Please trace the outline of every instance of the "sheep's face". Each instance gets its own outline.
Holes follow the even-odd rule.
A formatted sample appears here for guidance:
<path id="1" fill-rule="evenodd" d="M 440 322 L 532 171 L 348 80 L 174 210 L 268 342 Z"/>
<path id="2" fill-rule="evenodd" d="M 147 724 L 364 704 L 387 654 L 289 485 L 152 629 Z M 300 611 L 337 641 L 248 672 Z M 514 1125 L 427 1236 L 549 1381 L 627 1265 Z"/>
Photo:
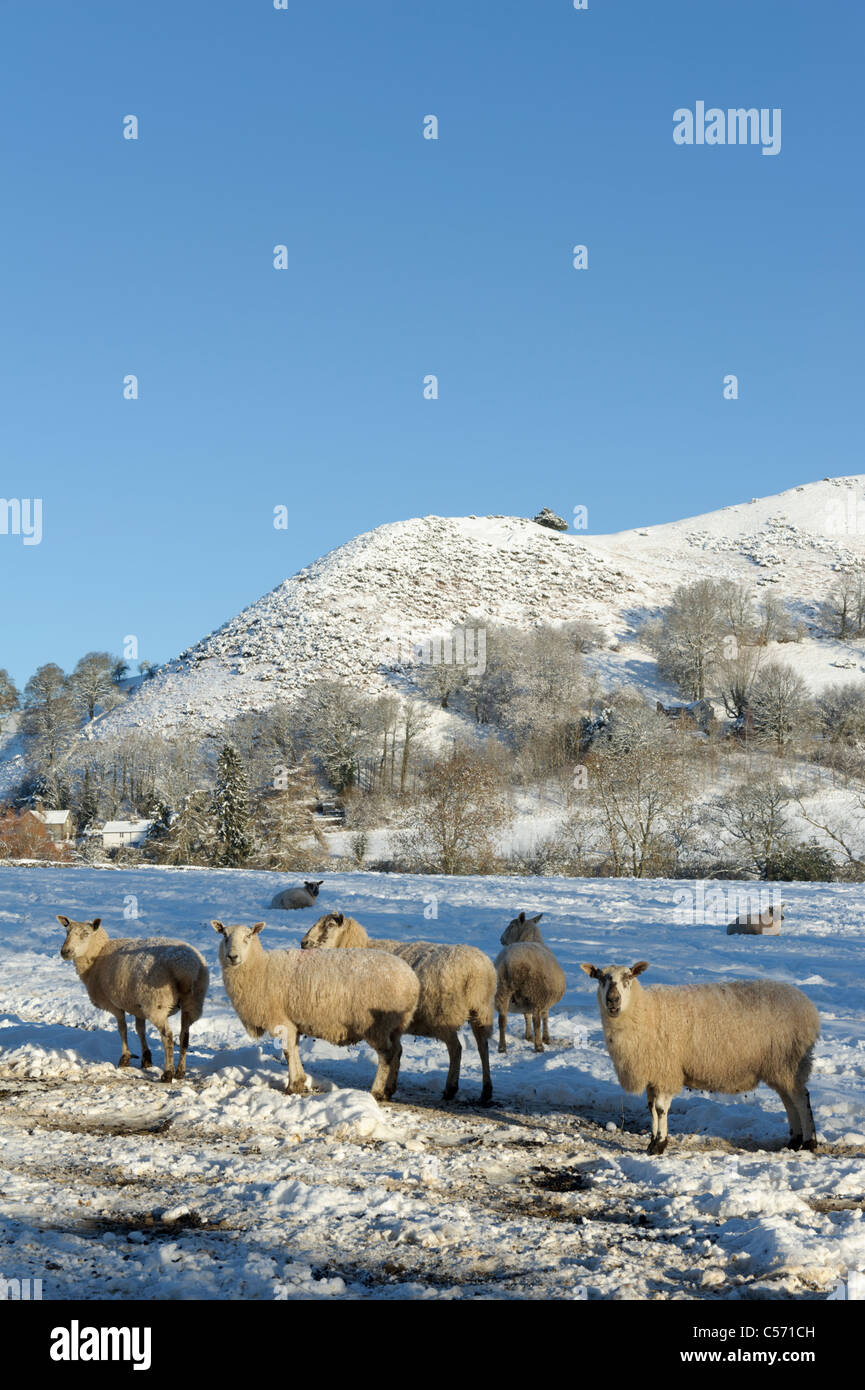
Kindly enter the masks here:
<path id="1" fill-rule="evenodd" d="M 500 938 L 500 943 L 506 946 L 523 940 L 536 940 L 538 935 L 537 926 L 544 913 L 539 913 L 535 917 L 527 918 L 525 912 L 521 912 L 516 918 L 512 920 Z"/>
<path id="2" fill-rule="evenodd" d="M 626 1012 L 631 999 L 632 986 L 636 977 L 648 968 L 648 961 L 639 961 L 631 967 L 611 966 L 600 969 L 591 964 L 581 963 L 581 969 L 598 981 L 598 998 L 601 1014 L 612 1019 L 618 1018 Z"/>
<path id="3" fill-rule="evenodd" d="M 318 897 L 319 890 L 324 881 L 305 881 L 304 886 L 307 892 L 314 898 Z"/>
<path id="4" fill-rule="evenodd" d="M 66 936 L 60 952 L 62 959 L 66 961 L 74 960 L 86 954 L 90 950 L 94 933 L 98 930 L 101 924 L 101 918 L 96 918 L 89 922 L 80 922 L 72 921 L 66 916 L 58 915 L 57 919 L 66 932 Z"/>
<path id="5" fill-rule="evenodd" d="M 246 961 L 253 941 L 265 925 L 262 921 L 251 926 L 237 925 L 225 925 L 217 921 L 212 921 L 212 927 L 224 937 L 219 952 L 222 967 L 235 967 L 241 965 Z"/>
<path id="6" fill-rule="evenodd" d="M 339 940 L 344 921 L 344 913 L 329 913 L 324 916 L 311 927 L 301 941 L 301 949 L 322 948 L 331 948 L 339 945 Z"/>

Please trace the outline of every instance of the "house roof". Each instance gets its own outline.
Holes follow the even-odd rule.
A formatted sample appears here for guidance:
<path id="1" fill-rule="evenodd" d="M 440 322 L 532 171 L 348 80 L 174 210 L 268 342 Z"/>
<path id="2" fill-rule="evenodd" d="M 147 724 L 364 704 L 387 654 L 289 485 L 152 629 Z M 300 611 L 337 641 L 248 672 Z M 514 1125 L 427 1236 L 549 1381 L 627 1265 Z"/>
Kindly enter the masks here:
<path id="1" fill-rule="evenodd" d="M 127 833 L 131 832 L 142 833 L 150 829 L 154 822 L 151 820 L 140 820 L 134 821 L 120 820 L 106 822 L 103 828 L 103 833 Z"/>
<path id="2" fill-rule="evenodd" d="M 62 810 L 46 809 L 39 807 L 29 807 L 30 813 L 44 824 L 52 824 L 63 825 L 71 813 L 70 809 Z"/>

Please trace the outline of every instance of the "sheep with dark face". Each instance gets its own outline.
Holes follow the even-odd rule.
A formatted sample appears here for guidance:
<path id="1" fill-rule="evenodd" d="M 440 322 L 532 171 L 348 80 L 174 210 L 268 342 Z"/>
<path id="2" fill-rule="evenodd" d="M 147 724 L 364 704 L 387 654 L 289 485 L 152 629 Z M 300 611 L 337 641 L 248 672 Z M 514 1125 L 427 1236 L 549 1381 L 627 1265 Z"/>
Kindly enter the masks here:
<path id="1" fill-rule="evenodd" d="M 271 909 L 301 909 L 315 906 L 319 891 L 324 881 L 305 881 L 303 886 L 296 886 L 282 890 L 275 895 L 270 904 Z"/>
<path id="2" fill-rule="evenodd" d="M 126 1013 L 133 1015 L 141 1047 L 141 1068 L 148 1068 L 153 1062 L 146 1038 L 146 1020 L 159 1029 L 164 1049 L 163 1083 L 184 1078 L 190 1026 L 201 1017 L 209 976 L 205 961 L 196 949 L 180 941 L 161 938 L 145 939 L 110 939 L 101 925 L 101 918 L 77 923 L 62 915 L 57 918 L 66 933 L 60 957 L 72 961 L 93 1005 L 115 1016 L 123 1047 L 118 1067 L 127 1068 L 131 1059 L 127 1038 Z M 181 1011 L 180 1051 L 176 1071 L 174 1067 L 174 1041 L 168 1018 Z"/>
<path id="3" fill-rule="evenodd" d="M 500 937 L 500 944 L 506 946 L 520 942 L 532 942 L 549 949 L 543 939 L 538 924 L 544 913 L 539 913 L 531 918 L 527 918 L 526 913 L 522 910 L 517 917 L 511 921 Z M 542 1026 L 542 1042 L 550 1044 L 549 1025 L 549 1010 L 545 1009 L 540 1012 L 540 1019 Z M 525 1040 L 532 1041 L 532 1013 L 524 1012 Z M 506 1045 L 499 1048 L 500 1052 L 506 1050 Z"/>
<path id="4" fill-rule="evenodd" d="M 648 1153 L 663 1154 L 668 1142 L 667 1116 L 672 1100 L 683 1088 L 737 1094 L 754 1089 L 762 1081 L 775 1090 L 783 1102 L 790 1126 L 790 1149 L 816 1149 L 817 1141 L 807 1084 L 820 1024 L 816 1008 L 804 994 L 793 986 L 768 980 L 722 982 L 706 985 L 642 988 L 637 978 L 648 968 L 648 961 L 639 961 L 630 967 L 581 964 L 581 969 L 598 982 L 597 994 L 606 1045 L 621 1086 L 631 1094 L 645 1090 L 653 1128 Z"/>
<path id="5" fill-rule="evenodd" d="M 740 914 L 735 920 L 728 925 L 726 935 L 754 935 L 758 934 L 767 935 L 779 935 L 781 925 L 784 919 L 784 903 L 770 905 L 762 909 L 750 910 Z"/>

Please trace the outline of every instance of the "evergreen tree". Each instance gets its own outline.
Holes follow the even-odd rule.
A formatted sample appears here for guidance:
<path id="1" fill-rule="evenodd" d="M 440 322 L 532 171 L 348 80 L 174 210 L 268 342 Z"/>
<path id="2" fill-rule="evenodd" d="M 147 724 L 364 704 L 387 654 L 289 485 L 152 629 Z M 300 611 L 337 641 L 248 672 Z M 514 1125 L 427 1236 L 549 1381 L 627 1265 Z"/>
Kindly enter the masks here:
<path id="1" fill-rule="evenodd" d="M 253 844 L 250 833 L 249 796 L 247 775 L 236 749 L 231 743 L 225 743 L 220 752 L 217 765 L 217 782 L 214 800 L 214 811 L 219 861 L 226 866 L 239 866 L 247 860 L 252 852 Z"/>

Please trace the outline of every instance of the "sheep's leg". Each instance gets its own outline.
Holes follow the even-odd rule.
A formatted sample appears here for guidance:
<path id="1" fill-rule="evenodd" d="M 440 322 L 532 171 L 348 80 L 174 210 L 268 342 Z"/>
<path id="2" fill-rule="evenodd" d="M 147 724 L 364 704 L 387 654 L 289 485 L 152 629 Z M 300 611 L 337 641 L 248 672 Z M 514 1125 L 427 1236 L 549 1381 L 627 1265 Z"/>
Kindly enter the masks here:
<path id="1" fill-rule="evenodd" d="M 817 1142 L 816 1129 L 808 1091 L 804 1086 L 794 1094 L 793 1099 L 799 1115 L 802 1129 L 802 1148 L 813 1151 L 817 1148 Z"/>
<path id="2" fill-rule="evenodd" d="M 525 1031 L 524 1036 L 526 1041 L 532 1041 L 531 1015 L 527 1013 L 524 1016 Z"/>
<path id="3" fill-rule="evenodd" d="M 130 1053 L 128 1045 L 128 1040 L 126 1018 L 125 1013 L 121 1010 L 112 1010 L 117 1023 L 121 1041 L 122 1048 L 120 1058 L 117 1064 L 117 1068 L 125 1068 L 129 1066 L 130 1062 Z"/>
<path id="4" fill-rule="evenodd" d="M 499 1034 L 498 1053 L 507 1053 L 506 1034 L 506 1028 L 508 1012 L 507 1005 L 499 1009 Z"/>
<path id="5" fill-rule="evenodd" d="M 178 1080 L 182 1079 L 185 1075 L 185 1061 L 188 1048 L 191 1019 L 189 1012 L 182 1008 L 181 1013 L 181 1024 L 179 1044 L 179 1057 L 175 1075 Z"/>
<path id="6" fill-rule="evenodd" d="M 489 1062 L 489 1036 L 492 1029 L 475 1021 L 469 1021 L 471 1026 L 479 1054 L 482 1069 L 483 1083 L 480 1103 L 485 1106 L 491 1102 L 493 1092 Z"/>
<path id="7" fill-rule="evenodd" d="M 167 1019 L 159 1026 L 160 1034 L 164 1050 L 164 1069 L 160 1079 L 163 1082 L 170 1083 L 174 1078 L 174 1040 L 170 1025 Z"/>
<path id="8" fill-rule="evenodd" d="M 287 1093 L 294 1094 L 304 1094 L 307 1089 L 307 1080 L 300 1057 L 298 1046 L 298 1028 L 292 1023 L 285 1023 L 282 1028 L 282 1033 L 284 1054 L 289 1073 L 289 1078 L 286 1088 Z"/>
<path id="9" fill-rule="evenodd" d="M 655 1110 L 655 1101 L 657 1093 L 653 1086 L 649 1085 L 646 1091 L 647 1106 L 649 1110 L 651 1123 L 651 1134 L 650 1149 L 652 1142 L 656 1140 L 658 1129 L 658 1122 Z"/>
<path id="10" fill-rule="evenodd" d="M 135 1025 L 141 1048 L 141 1069 L 149 1068 L 152 1064 L 152 1056 L 147 1042 L 146 1033 L 146 1020 L 142 1017 L 135 1017 Z"/>
<path id="11" fill-rule="evenodd" d="M 778 1086 L 772 1086 L 783 1103 L 789 1124 L 790 1136 L 787 1147 L 793 1150 L 799 1150 L 802 1146 L 802 1124 L 796 1104 L 789 1092 Z"/>
<path id="12" fill-rule="evenodd" d="M 653 1134 L 647 1152 L 656 1155 L 662 1154 L 667 1147 L 668 1137 L 667 1119 L 672 1097 L 662 1093 L 656 1089 L 654 1093 L 653 1126 Z"/>
<path id="13" fill-rule="evenodd" d="M 387 1047 L 379 1048 L 372 1044 L 375 1048 L 378 1060 L 378 1066 L 371 1090 L 373 1097 L 378 1101 L 390 1100 L 396 1089 L 402 1050 L 399 1029 L 391 1034 Z"/>
<path id="14" fill-rule="evenodd" d="M 544 1050 L 541 1038 L 542 1027 L 541 1026 L 541 1014 L 537 1010 L 532 1017 L 534 1036 L 534 1050 L 537 1052 L 543 1052 Z"/>
<path id="15" fill-rule="evenodd" d="M 543 1027 L 543 1042 L 546 1044 L 550 1044 L 549 1024 L 549 1015 L 548 1011 L 544 1011 L 542 1015 Z"/>
<path id="16" fill-rule="evenodd" d="M 449 1102 L 455 1095 L 459 1087 L 462 1047 L 457 1033 L 455 1029 L 448 1031 L 444 1039 L 448 1050 L 449 1058 L 449 1067 L 442 1099 Z"/>

